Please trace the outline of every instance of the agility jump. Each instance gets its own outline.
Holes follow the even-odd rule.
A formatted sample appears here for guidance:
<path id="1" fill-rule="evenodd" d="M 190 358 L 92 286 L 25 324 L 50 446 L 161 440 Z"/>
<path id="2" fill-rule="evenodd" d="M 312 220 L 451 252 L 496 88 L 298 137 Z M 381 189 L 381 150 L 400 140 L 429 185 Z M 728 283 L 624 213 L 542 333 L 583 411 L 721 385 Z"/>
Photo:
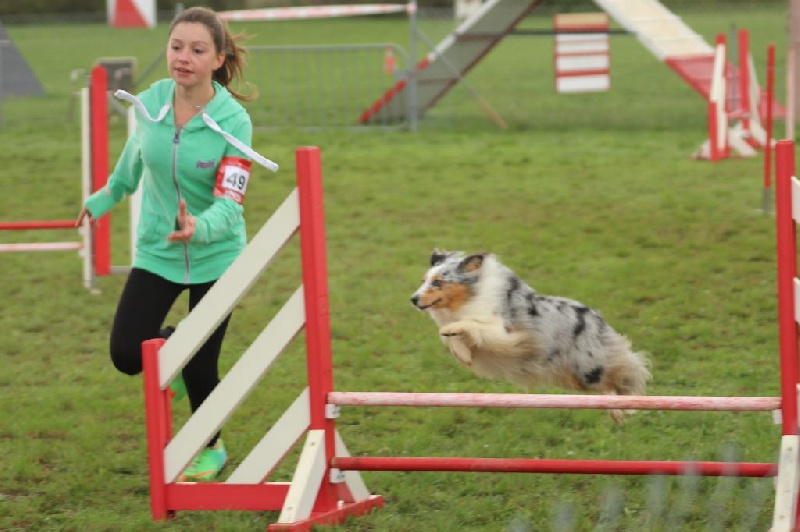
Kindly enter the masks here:
<path id="1" fill-rule="evenodd" d="M 798 419 L 797 300 L 800 290 L 796 267 L 795 223 L 800 220 L 800 209 L 793 209 L 792 193 L 800 194 L 800 182 L 794 178 L 794 144 L 784 140 L 777 145 L 778 205 L 777 215 L 779 282 L 781 397 L 623 396 L 440 393 L 338 392 L 333 389 L 330 328 L 320 154 L 315 146 L 297 149 L 297 186 L 252 240 L 251 244 L 166 342 L 157 338 L 143 343 L 144 375 L 152 517 L 164 520 L 180 510 L 280 510 L 278 522 L 269 526 L 268 530 L 308 530 L 312 525 L 337 523 L 383 505 L 382 496 L 370 494 L 358 471 L 441 471 L 575 473 L 613 475 L 680 475 L 689 472 L 703 476 L 777 477 L 773 531 L 792 531 L 797 521 L 798 474 Z M 778 463 L 530 459 L 447 457 L 351 457 L 334 424 L 342 406 L 388 406 L 421 407 L 575 408 L 706 411 L 771 411 L 782 420 L 781 456 Z M 304 282 L 233 367 L 202 406 L 173 436 L 168 387 L 173 379 L 220 322 L 231 311 L 290 238 L 299 230 Z M 225 482 L 197 484 L 175 482 L 181 470 L 225 422 L 302 328 L 306 328 L 307 386 Z M 268 476 L 305 435 L 305 441 L 291 482 L 267 482 Z"/>
<path id="2" fill-rule="evenodd" d="M 81 90 L 81 177 L 82 197 L 85 198 L 105 186 L 109 172 L 108 145 L 108 83 L 106 70 L 99 65 L 92 68 L 89 85 Z M 0 252 L 36 252 L 77 250 L 83 261 L 83 283 L 86 288 L 94 287 L 96 277 L 130 270 L 125 266 L 112 266 L 111 261 L 110 229 L 111 217 L 107 214 L 92 225 L 88 219 L 77 229 L 80 236 L 79 241 L 67 241 L 0 244 Z M 59 230 L 76 229 L 74 219 L 60 220 L 8 221 L 0 221 L 0 231 Z M 138 217 L 138 208 L 131 202 L 131 252 L 135 242 L 135 221 Z"/>

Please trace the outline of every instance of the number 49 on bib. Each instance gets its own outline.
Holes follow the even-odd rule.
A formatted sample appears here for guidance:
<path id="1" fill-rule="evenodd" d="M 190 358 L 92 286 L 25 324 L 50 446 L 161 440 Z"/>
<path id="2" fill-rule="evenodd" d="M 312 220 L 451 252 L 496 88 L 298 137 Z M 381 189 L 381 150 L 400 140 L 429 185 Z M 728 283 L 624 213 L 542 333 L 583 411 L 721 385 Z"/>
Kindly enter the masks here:
<path id="1" fill-rule="evenodd" d="M 228 156 L 222 158 L 218 167 L 214 192 L 214 197 L 227 197 L 242 205 L 244 200 L 247 186 L 249 179 L 252 162 L 244 158 Z"/>

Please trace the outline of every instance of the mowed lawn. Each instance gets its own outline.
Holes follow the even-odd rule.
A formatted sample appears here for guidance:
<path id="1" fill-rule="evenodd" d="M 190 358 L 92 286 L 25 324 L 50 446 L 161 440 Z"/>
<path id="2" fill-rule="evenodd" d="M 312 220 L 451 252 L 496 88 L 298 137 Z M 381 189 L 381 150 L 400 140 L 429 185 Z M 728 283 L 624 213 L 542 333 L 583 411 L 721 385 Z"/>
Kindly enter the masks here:
<path id="1" fill-rule="evenodd" d="M 482 381 L 457 364 L 441 345 L 432 321 L 409 304 L 434 248 L 494 252 L 539 292 L 574 298 L 601 310 L 606 319 L 652 359 L 651 395 L 777 396 L 779 375 L 774 217 L 762 214 L 763 159 L 732 159 L 713 164 L 689 158 L 706 136 L 704 101 L 629 35 L 612 37 L 612 91 L 601 94 L 560 96 L 553 93 L 552 40 L 546 37 L 512 37 L 503 42 L 466 79 L 510 125 L 503 131 L 484 112 L 469 90 L 458 87 L 420 121 L 420 132 L 267 130 L 255 132 L 254 147 L 282 166 L 276 175 L 259 168 L 249 184 L 246 212 L 252 236 L 294 187 L 294 151 L 311 144 L 322 149 L 335 388 L 342 391 L 519 392 L 510 383 Z M 179 512 L 177 520 L 155 523 L 150 517 L 141 379 L 117 374 L 107 356 L 108 333 L 124 276 L 99 278 L 96 293 L 81 287 L 81 261 L 71 252 L 0 255 L 0 361 L 0 530 L 262 530 L 278 518 L 277 512 Z M 352 531 L 707 530 L 766 530 L 770 527 L 774 499 L 772 479 L 410 472 L 361 474 L 370 490 L 385 497 L 385 508 L 333 529 Z M 617 428 L 604 411 L 345 407 L 336 423 L 351 453 L 357 456 L 431 456 L 776 462 L 781 430 L 768 413 L 640 412 Z M 88 68 L 100 56 L 135 56 L 141 72 L 159 57 L 167 29 L 119 31 L 99 25 L 25 25 L 6 28 L 46 89 L 44 97 L 8 99 L 3 106 L 0 220 L 71 219 L 80 209 L 80 135 L 69 72 Z M 302 333 L 223 428 L 233 470 L 306 385 Z M 295 239 L 237 306 L 222 357 L 222 370 L 230 368 L 300 283 L 299 247 Z M 257 44 L 407 41 L 408 29 L 403 19 L 365 19 L 241 25 Z M 777 87 L 783 87 L 786 36 L 783 5 L 773 7 L 680 14 L 709 41 L 734 26 L 750 28 L 754 62 L 763 81 L 767 43 L 778 47 Z M 112 212 L 114 265 L 129 262 L 126 205 Z M 77 239 L 74 230 L 0 234 L 2 243 Z M 124 143 L 125 123 L 116 116 L 111 123 L 111 161 Z M 420 28 L 437 41 L 452 28 L 452 22 L 423 20 Z M 271 480 L 289 481 L 299 454 L 295 449 Z M 524 22 L 528 27 L 549 27 L 550 17 L 543 15 Z M 176 324 L 186 313 L 183 298 L 168 320 Z M 175 413 L 178 427 L 187 416 L 185 403 Z"/>

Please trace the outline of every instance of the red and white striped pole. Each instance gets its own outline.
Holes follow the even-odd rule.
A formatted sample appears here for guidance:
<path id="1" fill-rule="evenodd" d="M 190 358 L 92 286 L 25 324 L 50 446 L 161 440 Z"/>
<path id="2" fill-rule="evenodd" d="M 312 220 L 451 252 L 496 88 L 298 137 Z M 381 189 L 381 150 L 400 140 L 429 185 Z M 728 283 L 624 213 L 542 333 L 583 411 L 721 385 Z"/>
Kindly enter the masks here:
<path id="1" fill-rule="evenodd" d="M 709 128 L 709 141 L 708 160 L 717 161 L 729 156 L 729 148 L 727 138 L 728 129 L 727 80 L 726 39 L 725 34 L 718 34 L 716 38 L 715 56 L 707 109 L 707 116 Z"/>

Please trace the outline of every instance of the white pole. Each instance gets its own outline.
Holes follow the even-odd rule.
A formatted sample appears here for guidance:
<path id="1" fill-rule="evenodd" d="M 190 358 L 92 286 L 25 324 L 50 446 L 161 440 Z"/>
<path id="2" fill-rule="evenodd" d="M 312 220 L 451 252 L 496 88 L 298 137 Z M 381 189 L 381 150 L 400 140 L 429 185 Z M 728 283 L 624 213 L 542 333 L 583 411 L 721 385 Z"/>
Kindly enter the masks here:
<path id="1" fill-rule="evenodd" d="M 395 406 L 470 407 L 597 409 L 618 408 L 642 410 L 730 411 L 775 411 L 780 409 L 780 397 L 716 397 L 694 396 L 639 396 L 603 395 L 468 393 L 426 393 L 404 392 L 333 392 L 328 393 L 328 403 L 343 406 Z"/>
<path id="2" fill-rule="evenodd" d="M 82 196 L 84 202 L 91 194 L 91 146 L 90 123 L 90 107 L 89 88 L 83 87 L 80 94 L 81 120 L 81 142 Z M 82 226 L 79 231 L 82 235 L 83 243 L 82 253 L 83 261 L 83 280 L 85 288 L 90 289 L 94 286 L 93 251 L 93 233 L 90 221 L 87 216 L 83 221 Z"/>

